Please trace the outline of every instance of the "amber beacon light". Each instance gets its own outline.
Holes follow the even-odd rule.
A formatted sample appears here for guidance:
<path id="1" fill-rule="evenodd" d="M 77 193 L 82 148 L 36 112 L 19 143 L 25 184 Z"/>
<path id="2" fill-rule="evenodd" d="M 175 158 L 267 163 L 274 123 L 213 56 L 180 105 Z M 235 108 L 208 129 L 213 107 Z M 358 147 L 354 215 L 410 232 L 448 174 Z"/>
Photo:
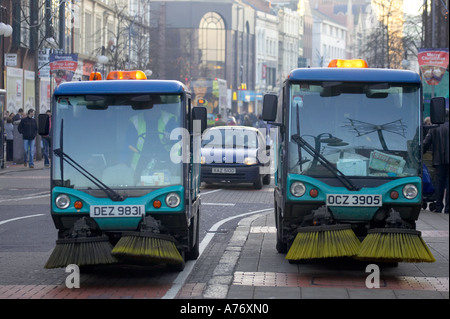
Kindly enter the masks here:
<path id="1" fill-rule="evenodd" d="M 368 68 L 368 65 L 366 61 L 361 59 L 346 60 L 342 59 L 334 59 L 329 63 L 328 67 L 347 68 Z"/>
<path id="2" fill-rule="evenodd" d="M 108 80 L 147 80 L 147 77 L 143 71 L 136 70 L 138 71 L 113 71 L 108 74 L 107 79 Z"/>

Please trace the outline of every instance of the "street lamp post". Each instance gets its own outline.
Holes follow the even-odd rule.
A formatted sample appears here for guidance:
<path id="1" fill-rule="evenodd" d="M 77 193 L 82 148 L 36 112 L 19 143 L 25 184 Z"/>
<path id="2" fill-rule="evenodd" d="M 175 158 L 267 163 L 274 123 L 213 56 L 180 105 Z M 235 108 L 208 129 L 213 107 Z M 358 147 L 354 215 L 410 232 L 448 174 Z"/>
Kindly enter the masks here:
<path id="1" fill-rule="evenodd" d="M 106 47 L 102 46 L 102 53 L 97 58 L 97 62 L 102 65 L 102 79 L 105 79 L 105 65 L 109 62 L 109 58 L 105 55 L 105 48 Z"/>
<path id="2" fill-rule="evenodd" d="M 2 66 L 1 68 L 2 72 L 1 76 L 2 78 L 1 83 L 2 81 L 2 87 L 0 88 L 4 89 L 5 87 L 4 67 L 5 65 L 5 37 L 9 37 L 11 36 L 13 32 L 13 28 L 8 24 L 4 22 L 6 22 L 8 11 L 7 13 L 7 8 L 3 6 L 0 6 L 0 33 L 2 44 Z"/>

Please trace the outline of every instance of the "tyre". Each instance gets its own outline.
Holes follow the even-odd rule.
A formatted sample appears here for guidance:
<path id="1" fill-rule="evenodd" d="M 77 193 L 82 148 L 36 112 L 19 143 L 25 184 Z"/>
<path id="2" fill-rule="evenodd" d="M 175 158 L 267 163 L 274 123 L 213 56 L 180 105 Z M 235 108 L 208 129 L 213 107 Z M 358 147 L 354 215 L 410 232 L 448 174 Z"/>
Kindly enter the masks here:
<path id="1" fill-rule="evenodd" d="M 259 175 L 257 181 L 255 181 L 253 185 L 254 189 L 262 189 L 263 183 L 263 179 L 262 175 Z"/>
<path id="2" fill-rule="evenodd" d="M 196 228 L 194 234 L 194 223 L 191 223 L 191 226 L 189 230 L 190 236 L 193 240 L 195 237 L 195 243 L 185 255 L 187 260 L 196 260 L 199 256 L 199 229 L 200 213 L 200 209 L 197 214 Z"/>

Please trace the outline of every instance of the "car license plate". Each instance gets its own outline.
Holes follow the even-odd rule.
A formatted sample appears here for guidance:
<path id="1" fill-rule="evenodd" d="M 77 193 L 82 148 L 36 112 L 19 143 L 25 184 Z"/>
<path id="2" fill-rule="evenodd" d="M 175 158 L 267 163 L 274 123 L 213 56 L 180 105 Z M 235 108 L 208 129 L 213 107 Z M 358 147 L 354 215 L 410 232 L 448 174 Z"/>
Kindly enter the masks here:
<path id="1" fill-rule="evenodd" d="M 373 207 L 377 207 L 382 206 L 382 195 L 372 195 L 340 194 L 328 194 L 326 199 L 327 201 L 327 206 L 354 206 Z"/>
<path id="2" fill-rule="evenodd" d="M 221 174 L 236 174 L 236 168 L 231 168 L 221 167 L 219 168 L 212 168 L 212 173 Z"/>
<path id="3" fill-rule="evenodd" d="M 97 205 L 90 207 L 90 217 L 100 218 L 115 217 L 140 217 L 145 211 L 145 205 Z"/>

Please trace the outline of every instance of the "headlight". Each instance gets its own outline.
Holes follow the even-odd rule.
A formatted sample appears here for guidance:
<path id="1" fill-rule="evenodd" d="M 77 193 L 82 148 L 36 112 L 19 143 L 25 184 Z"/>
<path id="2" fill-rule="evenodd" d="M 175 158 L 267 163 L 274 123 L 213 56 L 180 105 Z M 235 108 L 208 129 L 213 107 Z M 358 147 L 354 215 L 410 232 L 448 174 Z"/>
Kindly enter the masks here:
<path id="1" fill-rule="evenodd" d="M 300 197 L 304 195 L 306 190 L 306 188 L 304 184 L 300 182 L 295 182 L 291 184 L 290 190 L 292 195 L 296 197 Z"/>
<path id="2" fill-rule="evenodd" d="M 244 164 L 249 165 L 253 165 L 258 163 L 258 160 L 254 157 L 246 157 L 243 162 Z"/>
<path id="3" fill-rule="evenodd" d="M 408 199 L 414 199 L 418 194 L 418 190 L 416 186 L 412 184 L 408 184 L 403 187 L 403 196 Z"/>
<path id="4" fill-rule="evenodd" d="M 201 160 L 200 164 L 205 164 L 206 163 L 205 156 L 201 156 Z"/>
<path id="5" fill-rule="evenodd" d="M 168 207 L 173 208 L 177 207 L 180 203 L 181 201 L 180 196 L 176 193 L 171 193 L 166 196 L 166 203 Z"/>
<path id="6" fill-rule="evenodd" d="M 55 202 L 56 206 L 60 209 L 65 209 L 69 207 L 70 203 L 70 199 L 68 195 L 64 194 L 61 194 L 57 196 Z"/>

